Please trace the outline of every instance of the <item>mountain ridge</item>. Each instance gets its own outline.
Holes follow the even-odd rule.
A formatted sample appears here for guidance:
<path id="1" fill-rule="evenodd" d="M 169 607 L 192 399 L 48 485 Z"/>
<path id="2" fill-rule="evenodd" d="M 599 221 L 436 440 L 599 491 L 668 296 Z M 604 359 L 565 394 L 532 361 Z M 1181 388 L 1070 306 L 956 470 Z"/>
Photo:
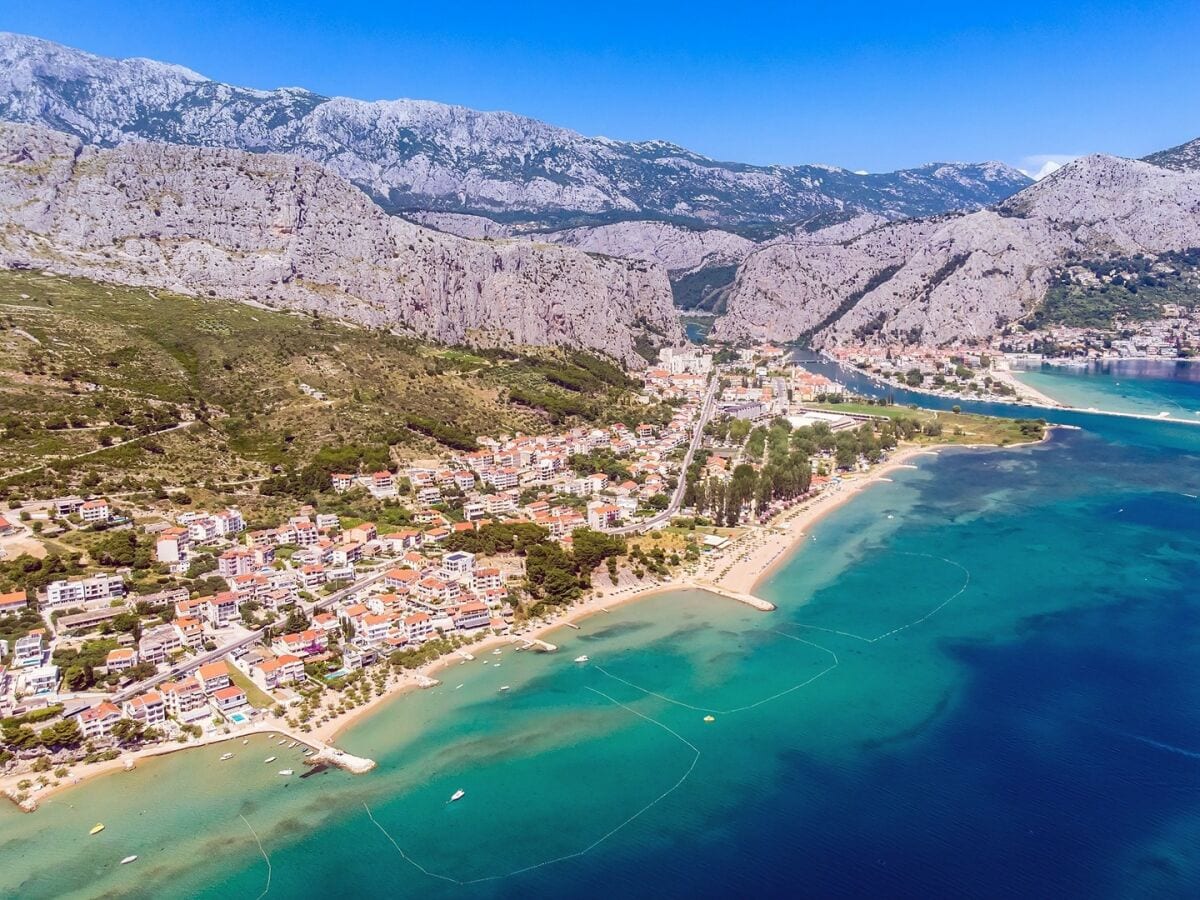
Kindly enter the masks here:
<path id="1" fill-rule="evenodd" d="M 589 137 L 510 112 L 485 112 L 424 100 L 363 101 L 317 94 L 298 87 L 263 90 L 221 84 L 184 67 L 145 59 L 113 60 L 28 36 L 0 32 L 0 119 L 55 128 L 102 147 L 142 140 L 296 154 L 322 164 L 361 187 L 389 213 L 422 210 L 540 219 L 540 226 L 553 230 L 625 219 L 653 219 L 738 229 L 789 224 L 828 212 L 870 212 L 893 218 L 988 206 L 1029 183 L 1028 177 L 1001 163 L 935 163 L 891 173 L 860 175 L 831 165 L 761 166 L 713 160 L 664 140 L 631 142 Z"/>
<path id="2" fill-rule="evenodd" d="M 889 342 L 938 344 L 982 340 L 1032 311 L 1043 300 L 1055 270 L 1072 260 L 1096 259 L 1117 254 L 1176 251 L 1200 245 L 1200 172 L 1165 168 L 1146 162 L 1098 154 L 1080 158 L 989 210 L 879 224 L 863 220 L 863 230 L 851 236 L 833 226 L 826 240 L 819 231 L 804 242 L 783 240 L 755 248 L 740 265 L 728 302 L 728 312 L 714 326 L 715 337 L 733 340 L 810 338 L 819 346 L 861 342 Z"/>
<path id="3" fill-rule="evenodd" d="M 127 144 L 114 148 L 87 147 L 76 137 L 34 126 L 0 124 L 0 264 L 220 297 L 315 313 L 374 327 L 392 328 L 442 343 L 483 345 L 564 345 L 601 351 L 634 367 L 644 363 L 639 346 L 683 341 L 664 272 L 654 266 L 525 241 L 487 242 L 456 238 L 385 214 L 359 189 L 312 162 L 288 156 L 152 143 Z"/>

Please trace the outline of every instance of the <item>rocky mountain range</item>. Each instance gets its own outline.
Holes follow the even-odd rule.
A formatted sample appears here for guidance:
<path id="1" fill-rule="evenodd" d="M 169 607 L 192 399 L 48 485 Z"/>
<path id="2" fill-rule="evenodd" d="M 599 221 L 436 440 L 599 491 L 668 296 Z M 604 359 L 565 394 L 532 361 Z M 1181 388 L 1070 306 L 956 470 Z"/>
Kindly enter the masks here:
<path id="1" fill-rule="evenodd" d="M 77 137 L 39 127 L 0 124 L 0 265 L 41 269 L 310 312 L 443 342 L 485 345 L 563 345 L 594 349 L 638 366 L 638 346 L 683 340 L 664 271 L 654 266 L 531 241 L 473 241 L 430 230 L 384 212 L 356 187 L 312 162 L 282 155 L 137 142 L 108 148 L 86 145 Z"/>
<path id="2" fill-rule="evenodd" d="M 1200 137 L 1189 142 L 1148 155 L 1142 159 L 1154 165 L 1179 171 L 1200 171 Z"/>
<path id="3" fill-rule="evenodd" d="M 1187 154 L 1178 149 L 1147 158 L 1174 161 L 1174 167 L 1101 155 L 1080 158 L 993 208 L 969 213 L 885 223 L 867 219 L 764 245 L 748 255 L 738 271 L 728 301 L 728 311 L 713 328 L 717 338 L 789 340 L 808 336 L 818 345 L 879 341 L 943 344 L 986 337 L 1030 312 L 1043 298 L 1055 270 L 1071 261 L 1142 252 L 1159 252 L 1200 246 L 1200 173 L 1187 165 Z"/>
<path id="4" fill-rule="evenodd" d="M 867 212 L 898 218 L 986 207 L 1030 183 L 1030 178 L 1003 163 L 936 163 L 891 173 L 859 174 L 834 166 L 757 166 L 716 161 L 664 141 L 625 142 L 583 135 L 507 112 L 484 112 L 422 100 L 365 101 L 326 97 L 298 88 L 256 90 L 216 82 L 185 68 L 143 59 L 111 60 L 24 35 L 0 34 L 0 119 L 47 127 L 77 136 L 84 144 L 111 147 L 133 142 L 155 142 L 293 154 L 314 161 L 359 186 L 388 212 L 430 211 L 477 214 L 552 230 L 638 218 L 753 232 L 756 238 L 821 215 Z"/>

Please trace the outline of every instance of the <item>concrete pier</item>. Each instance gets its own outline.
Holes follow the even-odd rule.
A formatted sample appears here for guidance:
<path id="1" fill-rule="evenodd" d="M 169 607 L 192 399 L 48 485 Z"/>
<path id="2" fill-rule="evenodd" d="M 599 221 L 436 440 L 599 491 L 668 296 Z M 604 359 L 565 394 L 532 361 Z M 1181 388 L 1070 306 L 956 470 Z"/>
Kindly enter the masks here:
<path id="1" fill-rule="evenodd" d="M 694 582 L 695 587 L 742 603 L 760 611 L 768 612 L 776 609 L 775 604 L 751 594 L 732 591 L 709 582 L 699 582 Z"/>

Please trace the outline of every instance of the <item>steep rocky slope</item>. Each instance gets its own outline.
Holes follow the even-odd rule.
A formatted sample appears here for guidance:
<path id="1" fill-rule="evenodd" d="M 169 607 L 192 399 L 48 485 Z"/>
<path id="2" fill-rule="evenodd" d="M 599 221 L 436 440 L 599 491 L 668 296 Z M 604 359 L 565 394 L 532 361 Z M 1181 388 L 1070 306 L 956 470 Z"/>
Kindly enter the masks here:
<path id="1" fill-rule="evenodd" d="M 573 247 L 587 252 L 657 263 L 673 273 L 738 263 L 755 245 L 753 241 L 735 234 L 717 229 L 693 229 L 667 223 L 650 221 L 637 221 L 590 227 L 583 227 L 538 235 L 536 239 Z"/>
<path id="2" fill-rule="evenodd" d="M 1143 161 L 1165 168 L 1174 169 L 1180 171 L 1200 171 L 1200 138 L 1199 138 L 1180 145 L 1157 152 L 1143 158 Z"/>
<path id="3" fill-rule="evenodd" d="M 0 127 L 0 261 L 6 266 L 40 267 L 129 284 L 156 286 L 313 312 L 367 325 L 402 329 L 422 337 L 452 343 L 566 345 L 596 349 L 636 364 L 638 340 L 677 341 L 682 338 L 664 272 L 656 267 L 525 241 L 487 242 L 466 240 L 430 230 L 385 214 L 358 189 L 313 163 L 277 155 L 153 144 L 128 144 L 111 150 L 86 147 L 76 138 L 41 128 L 5 124 Z"/>
<path id="4" fill-rule="evenodd" d="M 747 257 L 737 276 L 726 315 L 716 324 L 715 336 L 727 339 L 789 340 L 808 335 L 818 344 L 896 339 L 935 345 L 985 337 L 1029 312 L 1044 296 L 1054 269 L 1070 259 L 1092 259 L 1114 254 L 1174 250 L 1200 245 L 1200 173 L 1175 171 L 1143 162 L 1098 155 L 1082 158 L 992 209 L 961 215 L 877 225 L 850 239 L 833 229 L 764 246 Z"/>
<path id="5" fill-rule="evenodd" d="M 426 101 L 404 100 L 373 102 L 324 97 L 295 87 L 263 92 L 215 82 L 185 68 L 142 59 L 111 60 L 31 37 L 0 33 L 0 119 L 50 127 L 102 146 L 148 141 L 294 154 L 316 161 L 361 187 L 388 211 L 433 210 L 535 219 L 550 228 L 636 218 L 668 218 L 710 226 L 732 227 L 761 223 L 794 223 L 827 212 L 866 211 L 897 217 L 979 208 L 1000 200 L 1029 183 L 1028 177 L 1001 163 L 937 163 L 898 172 L 861 175 L 832 166 L 757 166 L 719 162 L 664 141 L 628 142 L 589 137 L 506 112 L 483 112 Z"/>

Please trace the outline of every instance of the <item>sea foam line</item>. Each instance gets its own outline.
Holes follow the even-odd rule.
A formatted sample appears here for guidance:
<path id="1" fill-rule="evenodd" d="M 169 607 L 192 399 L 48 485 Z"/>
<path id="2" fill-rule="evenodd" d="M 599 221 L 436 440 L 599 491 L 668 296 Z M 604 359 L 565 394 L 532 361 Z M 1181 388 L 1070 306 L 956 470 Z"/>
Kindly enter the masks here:
<path id="1" fill-rule="evenodd" d="M 964 573 L 964 580 L 959 589 L 922 616 L 908 623 L 876 636 L 869 638 L 855 633 L 802 623 L 795 623 L 795 627 L 823 632 L 853 639 L 869 644 L 873 644 L 927 621 L 966 591 L 971 581 L 971 571 L 956 561 L 930 554 L 904 551 L 899 551 L 900 555 L 920 557 L 936 560 L 957 568 Z"/>
<path id="2" fill-rule="evenodd" d="M 265 887 L 256 900 L 262 900 L 270 890 L 272 877 L 273 869 L 270 859 L 264 848 L 260 839 L 256 832 L 244 815 L 239 814 L 240 817 L 250 831 L 255 840 L 267 866 L 267 878 Z"/>
<path id="3" fill-rule="evenodd" d="M 813 647 L 831 656 L 834 664 L 800 683 L 752 703 L 728 709 L 709 708 L 688 703 L 651 690 L 613 674 L 600 665 L 593 666 L 605 676 L 668 703 L 697 712 L 725 715 L 750 710 L 771 702 L 809 685 L 838 667 L 840 663 L 836 653 L 831 649 L 777 629 L 772 630 L 779 635 Z M 965 592 L 971 580 L 971 573 L 967 568 L 952 560 L 929 554 L 904 551 L 897 551 L 900 555 L 917 556 L 937 560 L 959 568 L 964 574 L 964 580 L 959 589 L 921 617 L 873 638 L 869 638 L 849 632 L 795 622 L 793 626 L 850 638 L 872 644 L 925 622 Z"/>
<path id="4" fill-rule="evenodd" d="M 809 678 L 788 688 L 749 704 L 727 709 L 709 708 L 691 704 L 650 690 L 611 673 L 600 665 L 594 665 L 595 669 L 608 677 L 643 693 L 674 705 L 697 712 L 724 715 L 750 710 L 766 704 L 806 687 L 838 667 L 840 662 L 835 651 L 810 641 L 773 628 L 774 633 L 818 649 L 832 657 L 833 663 Z"/>
<path id="5" fill-rule="evenodd" d="M 559 863 L 582 857 L 606 841 L 675 791 L 691 776 L 701 756 L 701 751 L 692 743 L 667 725 L 619 701 L 598 689 L 587 687 L 587 689 L 616 705 L 666 731 L 693 751 L 693 759 L 679 779 L 667 789 L 616 826 L 580 850 L 544 861 L 515 869 L 509 872 L 468 879 L 460 879 L 430 870 L 408 855 L 375 817 L 367 804 L 362 803 L 369 819 L 388 839 L 401 857 L 424 875 L 460 886 L 466 886 L 505 879 Z"/>

